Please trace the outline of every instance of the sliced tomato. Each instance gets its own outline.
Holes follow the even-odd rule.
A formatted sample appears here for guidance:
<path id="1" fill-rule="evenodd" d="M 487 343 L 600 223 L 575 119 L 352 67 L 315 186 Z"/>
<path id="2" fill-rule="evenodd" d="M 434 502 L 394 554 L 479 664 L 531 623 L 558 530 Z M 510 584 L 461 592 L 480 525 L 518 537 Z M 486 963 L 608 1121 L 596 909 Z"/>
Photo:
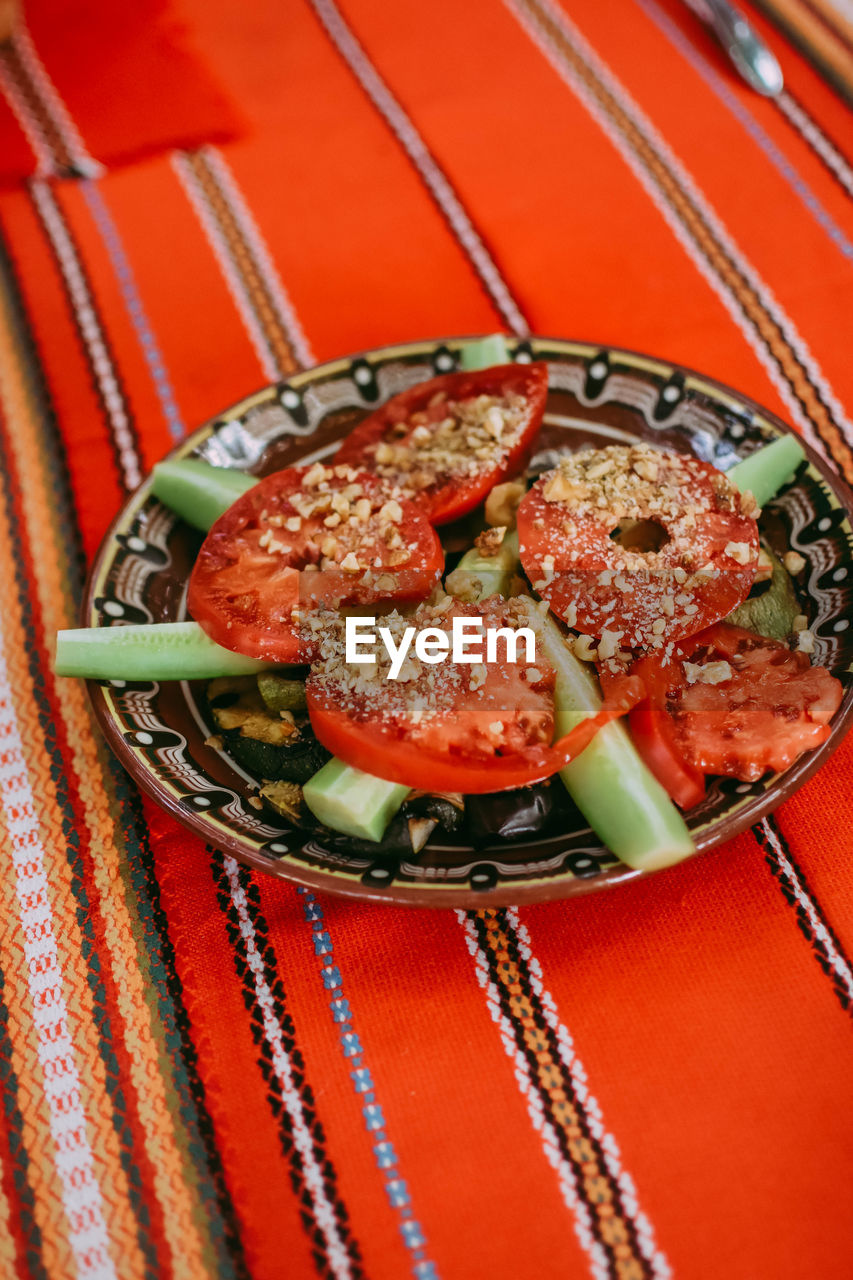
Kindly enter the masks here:
<path id="1" fill-rule="evenodd" d="M 628 721 L 631 737 L 646 766 L 680 808 L 687 811 L 699 803 L 705 795 L 704 774 L 686 759 L 674 731 L 673 724 L 667 712 L 657 707 L 650 700 L 646 699 L 630 710 Z"/>
<path id="2" fill-rule="evenodd" d="M 554 672 L 539 655 L 534 668 L 525 663 L 455 664 L 450 661 L 408 672 L 406 681 L 388 681 L 380 671 L 368 681 L 336 661 L 314 669 L 306 685 L 311 725 L 319 741 L 337 757 L 374 776 L 424 790 L 480 794 L 530 785 L 554 774 L 584 749 L 603 725 L 626 712 L 645 693 L 641 681 L 626 679 L 605 703 L 599 714 L 584 721 L 558 742 L 552 744 Z M 481 617 L 487 627 L 507 626 L 512 604 L 497 597 L 477 607 L 458 603 L 440 615 L 425 605 L 406 621 L 417 628 L 432 627 L 449 635 L 454 617 Z"/>
<path id="3" fill-rule="evenodd" d="M 669 715 L 676 745 L 687 761 L 702 772 L 733 776 L 750 782 L 769 772 L 783 772 L 804 752 L 821 744 L 829 735 L 829 722 L 841 703 L 843 686 L 825 668 L 811 666 L 807 655 L 789 650 L 784 644 L 726 624 L 717 624 L 679 646 L 669 662 L 663 663 L 656 657 L 648 656 L 631 668 L 645 683 L 654 704 Z M 708 683 L 707 676 L 720 682 Z"/>
<path id="4" fill-rule="evenodd" d="M 399 393 L 358 425 L 340 447 L 336 460 L 370 471 L 414 499 L 434 524 L 444 524 L 460 517 L 481 503 L 496 484 L 521 471 L 526 464 L 545 409 L 548 375 L 545 363 L 499 365 L 483 370 L 442 375 Z"/>
<path id="5" fill-rule="evenodd" d="M 296 467 L 271 474 L 237 500 L 209 531 L 189 579 L 188 610 L 215 642 L 245 655 L 283 663 L 308 660 L 312 645 L 300 625 L 300 611 L 420 599 L 429 594 L 443 569 L 443 554 L 435 530 L 413 504 L 393 497 L 376 479 L 344 465 Z"/>
<path id="6" fill-rule="evenodd" d="M 695 458 L 636 445 L 582 451 L 563 460 L 558 468 L 539 478 L 517 509 L 520 553 L 525 572 L 556 615 L 580 632 L 598 637 L 606 630 L 617 635 L 623 648 L 661 648 L 666 642 L 693 634 L 730 613 L 748 594 L 758 562 L 759 543 L 751 496 L 743 496 L 719 470 Z"/>

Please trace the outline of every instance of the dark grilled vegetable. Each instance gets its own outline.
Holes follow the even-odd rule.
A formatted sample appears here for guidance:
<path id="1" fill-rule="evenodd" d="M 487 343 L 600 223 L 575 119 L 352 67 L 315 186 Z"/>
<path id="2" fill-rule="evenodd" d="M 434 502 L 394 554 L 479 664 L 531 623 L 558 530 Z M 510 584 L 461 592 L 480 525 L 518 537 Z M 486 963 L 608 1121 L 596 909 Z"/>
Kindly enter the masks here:
<path id="1" fill-rule="evenodd" d="M 413 791 L 403 804 L 406 812 L 412 815 L 434 820 L 444 833 L 451 834 L 456 832 L 463 826 L 465 815 L 465 805 L 463 795 L 456 793 L 436 793 Z"/>
<path id="2" fill-rule="evenodd" d="M 318 823 L 316 827 L 317 838 L 334 848 L 355 855 L 411 857 L 421 852 L 433 834 L 449 835 L 459 830 L 464 820 L 464 806 L 461 796 L 433 793 L 413 792 L 405 801 L 387 828 L 381 841 L 377 842 L 341 835 Z"/>
<path id="3" fill-rule="evenodd" d="M 255 678 L 229 678 L 212 681 L 206 691 L 211 717 L 222 735 L 224 748 L 248 773 L 267 781 L 305 782 L 329 759 L 329 753 L 317 742 L 307 718 L 297 718 L 291 710 L 270 711 L 260 692 Z"/>
<path id="4" fill-rule="evenodd" d="M 476 848 L 496 842 L 516 841 L 544 834 L 559 810 L 562 799 L 559 790 L 550 779 L 542 783 L 512 791 L 467 796 L 465 800 L 465 815 L 469 838 Z"/>
<path id="5" fill-rule="evenodd" d="M 319 839 L 334 849 L 357 856 L 413 856 L 421 851 L 437 825 L 435 820 L 406 814 L 405 808 L 401 808 L 387 828 L 380 843 L 349 836 L 344 836 L 318 824 L 317 829 Z"/>
<path id="6" fill-rule="evenodd" d="M 303 729 L 298 737 L 281 746 L 273 746 L 251 738 L 237 736 L 225 739 L 225 750 L 249 773 L 258 778 L 273 781 L 288 781 L 303 784 L 329 759 L 329 752 L 319 744 L 310 731 Z"/>

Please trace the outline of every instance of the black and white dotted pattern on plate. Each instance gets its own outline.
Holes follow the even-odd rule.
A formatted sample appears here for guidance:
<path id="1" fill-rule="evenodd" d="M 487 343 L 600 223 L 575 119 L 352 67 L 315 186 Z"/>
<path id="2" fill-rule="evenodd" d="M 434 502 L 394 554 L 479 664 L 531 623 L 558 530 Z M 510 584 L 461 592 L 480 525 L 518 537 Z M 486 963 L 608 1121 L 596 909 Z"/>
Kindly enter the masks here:
<path id="1" fill-rule="evenodd" d="M 450 373 L 456 370 L 458 363 L 457 355 L 446 346 L 440 345 L 433 350 L 432 357 L 432 365 L 435 375 L 442 375 Z"/>
<path id="2" fill-rule="evenodd" d="M 108 626 L 113 623 L 140 624 L 150 622 L 150 615 L 147 610 L 125 600 L 105 596 L 97 598 L 94 603 L 100 615 L 102 626 Z"/>
<path id="3" fill-rule="evenodd" d="M 166 749 L 180 748 L 186 743 L 182 735 L 166 729 L 136 728 L 125 732 L 124 738 L 130 745 L 152 751 L 162 751 Z"/>
<path id="4" fill-rule="evenodd" d="M 278 402 L 281 407 L 296 425 L 303 428 L 308 425 L 308 414 L 303 397 L 299 390 L 289 384 L 285 383 L 278 388 Z"/>
<path id="5" fill-rule="evenodd" d="M 206 812 L 215 811 L 229 805 L 235 800 L 234 792 L 218 789 L 209 789 L 204 791 L 189 794 L 182 796 L 179 802 L 183 807 L 196 812 Z"/>
<path id="6" fill-rule="evenodd" d="M 393 858 L 389 858 L 371 864 L 361 875 L 360 879 L 363 884 L 378 887 L 383 887 L 392 884 L 399 872 L 399 861 Z"/>
<path id="7" fill-rule="evenodd" d="M 675 373 L 661 388 L 653 410 L 653 418 L 655 422 L 664 422 L 672 416 L 684 398 L 684 377 L 679 373 Z"/>
<path id="8" fill-rule="evenodd" d="M 168 555 L 165 550 L 150 543 L 136 533 L 133 532 L 127 535 L 118 533 L 116 540 L 126 551 L 130 555 L 140 557 L 154 568 L 163 568 L 168 562 Z"/>
<path id="9" fill-rule="evenodd" d="M 350 366 L 350 375 L 361 398 L 366 401 L 375 402 L 379 396 L 379 388 L 373 368 L 365 359 L 359 359 L 352 362 Z"/>
<path id="10" fill-rule="evenodd" d="M 584 396 L 589 401 L 596 401 L 603 395 L 611 370 L 609 353 L 603 350 L 587 363 L 584 385 Z"/>

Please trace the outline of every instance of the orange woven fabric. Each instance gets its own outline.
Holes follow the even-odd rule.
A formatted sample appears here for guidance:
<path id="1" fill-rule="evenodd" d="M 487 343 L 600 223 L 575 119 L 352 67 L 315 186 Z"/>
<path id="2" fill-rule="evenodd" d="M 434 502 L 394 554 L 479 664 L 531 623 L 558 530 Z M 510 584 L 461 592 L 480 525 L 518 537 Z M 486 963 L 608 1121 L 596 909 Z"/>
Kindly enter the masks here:
<path id="1" fill-rule="evenodd" d="M 847 1280 L 851 1249 L 853 933 L 853 741 L 754 833 L 647 881 L 562 904 L 468 915 L 351 905 L 248 873 L 209 850 L 136 792 L 94 732 L 82 686 L 50 674 L 52 633 L 75 622 L 85 568 L 128 490 L 184 433 L 251 390 L 306 363 L 396 340 L 508 328 L 638 348 L 690 365 L 737 387 L 795 424 L 853 480 L 849 299 L 853 288 L 853 176 L 849 112 L 759 13 L 750 14 L 784 66 L 786 97 L 768 102 L 741 85 L 697 17 L 677 0 L 401 0 L 256 0 L 252 6 L 202 0 L 127 9 L 91 0 L 84 13 L 98 40 L 59 38 L 73 7 L 30 1 L 30 40 L 0 61 L 8 107 L 0 119 L 6 186 L 0 193 L 0 598 L 3 604 L 0 661 L 0 1274 L 11 1277 L 359 1278 L 683 1277 L 687 1280 Z M 178 31 L 188 71 L 177 78 L 154 59 L 164 31 Z M 13 103 L 41 92 L 26 132 Z M 271 274 L 292 306 L 292 317 L 269 301 Z"/>

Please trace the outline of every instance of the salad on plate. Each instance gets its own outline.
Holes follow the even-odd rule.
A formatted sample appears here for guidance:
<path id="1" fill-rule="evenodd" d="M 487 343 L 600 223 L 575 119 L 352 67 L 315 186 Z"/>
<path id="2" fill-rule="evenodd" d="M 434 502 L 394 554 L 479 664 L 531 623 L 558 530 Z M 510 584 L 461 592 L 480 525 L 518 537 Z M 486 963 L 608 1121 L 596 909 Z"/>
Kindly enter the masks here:
<path id="1" fill-rule="evenodd" d="M 57 673 L 106 680 L 202 680 L 208 746 L 234 759 L 256 782 L 247 803 L 309 833 L 332 833 L 350 849 L 418 855 L 430 841 L 465 831 L 472 843 L 525 838 L 559 824 L 562 806 L 575 805 L 608 849 L 631 867 L 653 870 L 687 857 L 695 848 L 684 816 L 702 804 L 709 776 L 753 781 L 782 771 L 826 740 L 844 693 L 838 679 L 812 661 L 813 637 L 799 599 L 806 562 L 796 550 L 774 552 L 763 535 L 761 509 L 793 475 L 805 454 L 793 435 L 780 437 L 724 472 L 696 457 L 639 440 L 562 452 L 540 470 L 530 467 L 549 391 L 546 363 L 510 363 L 501 339 L 488 339 L 465 348 L 462 367 L 396 394 L 357 425 L 332 456 L 256 478 L 191 458 L 160 463 L 152 478 L 155 497 L 206 534 L 189 576 L 186 621 L 84 628 L 58 633 Z"/>

